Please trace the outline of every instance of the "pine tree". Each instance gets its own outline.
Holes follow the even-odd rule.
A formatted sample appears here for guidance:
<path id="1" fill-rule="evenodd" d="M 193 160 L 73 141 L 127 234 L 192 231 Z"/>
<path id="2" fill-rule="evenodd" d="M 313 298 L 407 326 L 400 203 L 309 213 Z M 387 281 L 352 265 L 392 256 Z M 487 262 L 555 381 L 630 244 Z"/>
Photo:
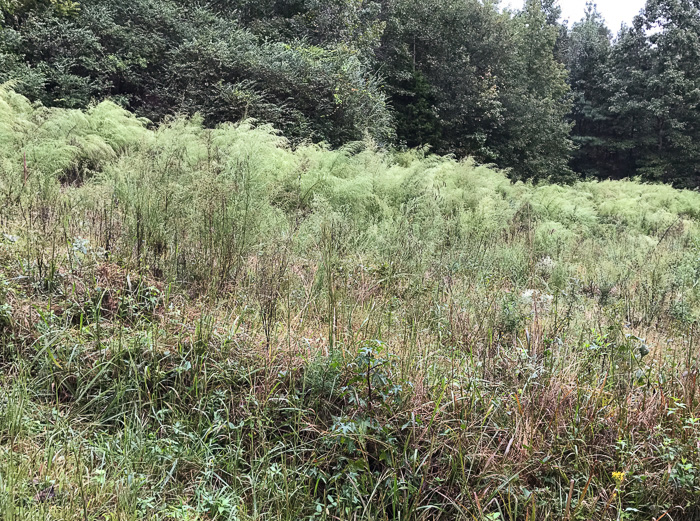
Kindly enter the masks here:
<path id="1" fill-rule="evenodd" d="M 504 108 L 505 125 L 496 146 L 500 153 L 500 164 L 513 168 L 517 178 L 568 180 L 573 177 L 568 163 L 573 147 L 569 134 L 571 126 L 565 119 L 570 109 L 570 90 L 566 80 L 567 75 L 565 67 L 555 58 L 554 51 L 559 31 L 557 25 L 551 25 L 538 0 L 528 0 L 523 10 L 515 19 L 514 43 L 516 51 L 512 54 L 509 73 L 505 76 L 506 82 L 502 97 Z"/>
<path id="2" fill-rule="evenodd" d="M 612 36 L 595 5 L 589 2 L 583 19 L 574 24 L 568 36 L 566 59 L 573 96 L 573 105 L 571 117 L 575 124 L 572 133 L 574 142 L 577 146 L 572 165 L 576 171 L 586 176 L 595 176 L 604 177 L 610 174 L 609 170 L 610 151 L 609 153 L 611 115 L 607 109 L 609 65 L 612 46 Z"/>
<path id="3" fill-rule="evenodd" d="M 700 2 L 696 0 L 649 0 L 644 11 L 635 19 L 632 27 L 623 31 L 612 53 L 613 74 L 609 104 L 615 117 L 615 129 L 618 136 L 616 146 L 618 150 L 627 149 L 631 168 L 646 179 L 670 182 L 684 186 L 700 186 Z"/>

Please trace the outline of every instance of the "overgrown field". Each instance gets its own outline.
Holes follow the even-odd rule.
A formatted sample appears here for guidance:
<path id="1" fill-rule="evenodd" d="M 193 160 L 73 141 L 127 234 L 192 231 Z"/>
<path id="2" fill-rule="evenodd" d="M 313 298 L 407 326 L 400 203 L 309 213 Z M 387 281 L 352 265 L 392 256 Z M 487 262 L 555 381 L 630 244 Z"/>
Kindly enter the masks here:
<path id="1" fill-rule="evenodd" d="M 0 98 L 0 519 L 83 520 L 365 520 L 456 519 L 475 520 L 700 519 L 700 489 L 698 356 L 700 345 L 700 194 L 632 182 L 581 182 L 571 186 L 512 184 L 502 171 L 419 152 L 385 152 L 364 141 L 334 152 L 315 145 L 292 149 L 270 128 L 249 123 L 204 129 L 198 120 L 175 120 L 154 130 L 107 101 L 85 112 L 39 108 L 5 87 Z"/>

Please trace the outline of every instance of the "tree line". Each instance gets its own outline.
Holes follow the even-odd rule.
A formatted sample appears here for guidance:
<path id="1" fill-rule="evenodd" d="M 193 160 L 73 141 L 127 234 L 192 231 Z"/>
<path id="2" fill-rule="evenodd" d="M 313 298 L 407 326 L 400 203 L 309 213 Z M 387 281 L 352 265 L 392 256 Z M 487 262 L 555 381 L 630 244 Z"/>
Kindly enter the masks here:
<path id="1" fill-rule="evenodd" d="M 591 3 L 582 19 L 570 25 L 562 19 L 556 0 L 528 0 L 520 11 L 503 9 L 496 0 L 218 0 L 186 2 L 179 0 L 0 0 L 0 82 L 9 82 L 15 90 L 46 105 L 80 109 L 106 97 L 155 122 L 179 114 L 199 114 L 207 125 L 246 118 L 272 123 L 293 142 L 314 141 L 336 146 L 369 136 L 382 146 L 423 147 L 436 153 L 467 156 L 508 169 L 514 179 L 569 181 L 582 177 L 605 178 L 639 177 L 686 187 L 700 187 L 700 0 L 650 0 L 632 23 L 614 34 Z"/>

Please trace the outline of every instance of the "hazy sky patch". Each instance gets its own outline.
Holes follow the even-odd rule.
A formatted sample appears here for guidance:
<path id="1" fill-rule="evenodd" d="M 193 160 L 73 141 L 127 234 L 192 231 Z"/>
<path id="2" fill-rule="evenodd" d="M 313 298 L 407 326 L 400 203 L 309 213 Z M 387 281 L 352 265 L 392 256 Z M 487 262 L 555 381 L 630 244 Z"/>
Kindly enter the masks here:
<path id="1" fill-rule="evenodd" d="M 596 2 L 599 11 L 605 19 L 608 26 L 615 35 L 623 22 L 630 25 L 634 16 L 638 14 L 645 4 L 645 0 L 601 0 Z M 560 0 L 560 5 L 563 11 L 562 15 L 564 19 L 568 19 L 570 25 L 582 18 L 585 10 L 586 0 Z M 503 5 L 509 5 L 514 8 L 521 8 L 524 2 L 521 0 L 505 0 Z"/>

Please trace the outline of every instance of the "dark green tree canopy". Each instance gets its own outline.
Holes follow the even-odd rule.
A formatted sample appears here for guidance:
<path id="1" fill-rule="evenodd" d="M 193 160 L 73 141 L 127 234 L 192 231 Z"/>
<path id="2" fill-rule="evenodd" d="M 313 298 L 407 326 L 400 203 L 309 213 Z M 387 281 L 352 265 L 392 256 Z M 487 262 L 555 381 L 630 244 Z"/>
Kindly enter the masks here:
<path id="1" fill-rule="evenodd" d="M 76 14 L 64 15 L 51 5 L 40 5 L 26 12 L 21 19 L 5 11 L 6 22 L 0 42 L 0 81 L 18 80 L 19 91 L 48 105 L 83 108 L 93 100 L 110 97 L 154 121 L 175 113 L 200 113 L 208 124 L 250 117 L 273 123 L 292 139 L 311 139 L 339 144 L 362 137 L 366 131 L 385 142 L 393 136 L 392 120 L 387 103 L 376 76 L 351 47 L 319 47 L 304 39 L 284 41 L 270 40 L 242 26 L 238 10 L 231 11 L 231 16 L 223 16 L 208 6 L 165 0 L 137 0 L 130 2 L 103 0 L 85 0 Z"/>
<path id="2" fill-rule="evenodd" d="M 207 125 L 250 118 L 274 124 L 291 142 L 322 141 L 337 146 L 369 136 L 383 146 L 427 147 L 435 153 L 468 156 L 509 169 L 513 178 L 567 181 L 578 177 L 640 177 L 687 186 L 699 185 L 700 19 L 698 0 L 651 0 L 633 23 L 614 38 L 592 2 L 582 18 L 569 27 L 562 19 L 558 0 L 527 0 L 521 10 L 507 11 L 496 0 L 213 0 L 209 2 L 184 2 L 180 0 L 82 0 L 0 0 L 0 82 L 12 81 L 18 91 L 49 106 L 79 108 L 108 97 L 154 122 L 176 114 L 200 114 Z"/>
<path id="3" fill-rule="evenodd" d="M 700 2 L 684 0 L 649 0 L 645 8 L 630 27 L 624 27 L 613 42 L 602 20 L 593 7 L 589 7 L 585 19 L 573 26 L 570 34 L 568 65 L 575 102 L 572 117 L 575 121 L 574 140 L 580 147 L 575 156 L 573 167 L 583 174 L 604 177 L 626 177 L 639 176 L 648 180 L 670 182 L 679 186 L 696 187 L 700 185 L 699 167 L 700 153 L 698 146 L 700 126 Z"/>

